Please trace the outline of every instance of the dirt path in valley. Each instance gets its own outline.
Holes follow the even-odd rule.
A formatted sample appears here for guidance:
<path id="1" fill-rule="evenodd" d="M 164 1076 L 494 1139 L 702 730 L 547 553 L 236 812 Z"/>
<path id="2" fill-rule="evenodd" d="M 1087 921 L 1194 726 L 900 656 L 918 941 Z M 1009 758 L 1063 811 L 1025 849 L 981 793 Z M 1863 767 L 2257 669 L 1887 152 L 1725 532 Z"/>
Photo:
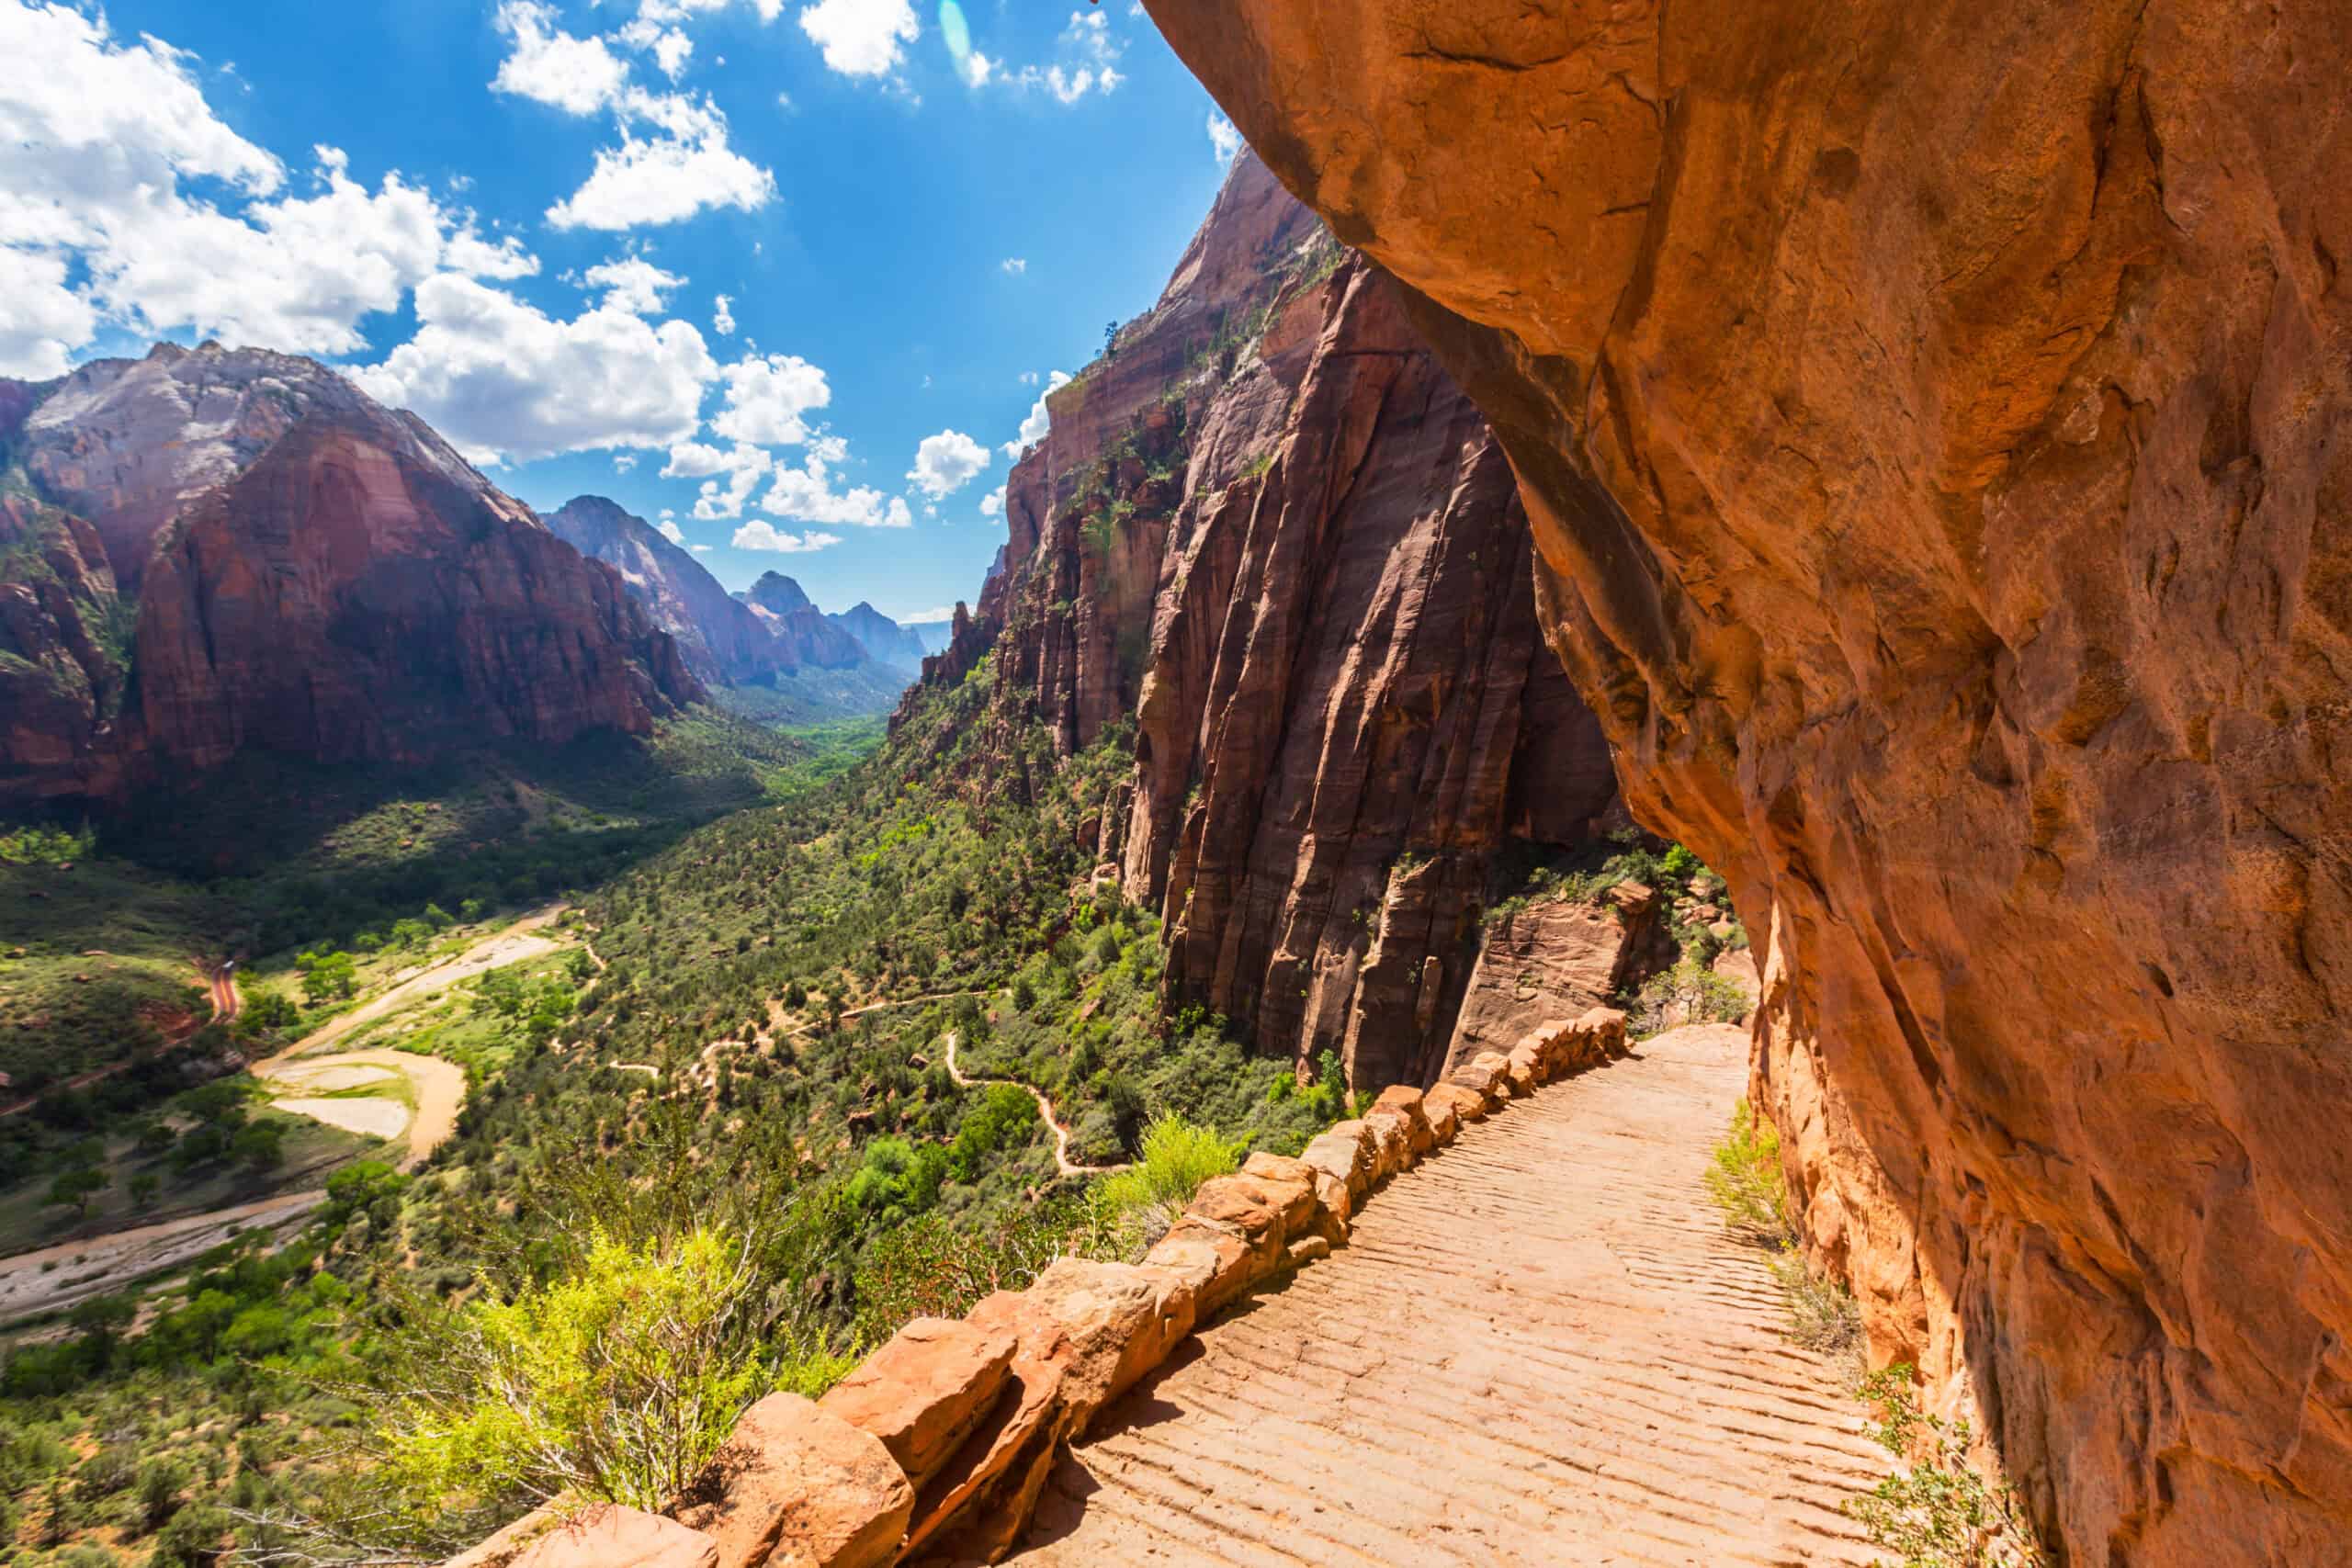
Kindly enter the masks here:
<path id="1" fill-rule="evenodd" d="M 457 955 L 414 974 L 362 1004 L 330 1020 L 263 1066 L 277 1063 L 332 1043 L 362 1025 L 432 993 L 483 973 L 560 950 L 561 943 L 535 933 L 560 917 L 565 906 L 555 905 L 526 917 Z M 254 1067 L 255 1076 L 262 1076 L 262 1066 Z"/>
<path id="2" fill-rule="evenodd" d="M 326 1199 L 323 1190 L 307 1190 L 86 1239 L 67 1242 L 0 1260 L 0 1325 L 67 1308 L 185 1264 L 228 1239 L 232 1232 L 288 1224 L 303 1218 Z"/>
<path id="3" fill-rule="evenodd" d="M 1057 1461 L 1027 1549 L 1011 1560 L 1030 1568 L 1086 1568 L 1148 1561 L 1167 1568 L 1415 1565 L 1864 1565 L 1879 1556 L 1839 1508 L 1888 1467 L 1829 1361 L 1789 1344 L 1764 1254 L 1727 1238 L 1702 1187 L 1710 1147 L 1746 1082 L 1746 1032 L 1710 1025 L 1655 1037 L 1628 1059 L 1554 1086 L 1464 1134 L 1445 1156 L 1390 1183 L 1357 1219 L 1351 1244 L 1202 1332 L 1193 1348 L 1097 1418 L 1097 1437 Z"/>
<path id="4" fill-rule="evenodd" d="M 560 949 L 561 944 L 534 933 L 561 915 L 563 905 L 538 911 L 446 962 L 418 973 L 248 1070 L 288 1099 L 306 1100 L 304 1090 L 327 1091 L 357 1082 L 350 1069 L 380 1068 L 407 1077 L 414 1096 L 414 1110 L 404 1107 L 407 1138 L 397 1168 L 412 1171 L 452 1134 L 467 1092 L 463 1068 L 437 1058 L 379 1047 L 299 1058 L 393 1009 L 475 975 Z M 323 1190 L 307 1188 L 238 1205 L 57 1245 L 0 1260 L 0 1325 L 23 1321 L 172 1270 L 227 1239 L 233 1230 L 295 1224 L 325 1200 Z M 389 1125 L 379 1113 L 369 1115 L 383 1101 L 317 1100 L 306 1114 L 364 1133 L 381 1133 Z M 214 1006 L 231 1018 L 241 1005 L 232 965 L 215 967 L 208 982 Z M 337 1109 L 361 1108 L 361 1114 L 337 1119 Z"/>
<path id="5" fill-rule="evenodd" d="M 1047 1126 L 1052 1130 L 1056 1140 L 1055 1157 L 1057 1168 L 1063 1176 L 1107 1174 L 1130 1168 L 1128 1163 L 1102 1166 L 1083 1165 L 1071 1161 L 1067 1154 L 1071 1130 L 1057 1118 L 1052 1103 L 1038 1089 L 1012 1080 L 967 1077 L 956 1063 L 960 1032 L 949 1031 L 946 1034 L 945 1066 L 953 1081 L 962 1088 L 989 1087 L 1001 1084 L 1023 1089 L 1034 1099 Z"/>
<path id="6" fill-rule="evenodd" d="M 242 1002 L 235 982 L 235 960 L 230 959 L 212 968 L 209 975 L 208 987 L 217 1022 L 225 1023 L 234 1021 L 241 1010 Z"/>

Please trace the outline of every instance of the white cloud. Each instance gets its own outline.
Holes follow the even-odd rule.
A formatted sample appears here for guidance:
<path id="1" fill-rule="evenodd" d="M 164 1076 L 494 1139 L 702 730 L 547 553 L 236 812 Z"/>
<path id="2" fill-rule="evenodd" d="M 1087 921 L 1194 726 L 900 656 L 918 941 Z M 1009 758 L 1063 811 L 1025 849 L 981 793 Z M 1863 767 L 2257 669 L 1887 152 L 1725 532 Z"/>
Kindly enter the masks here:
<path id="1" fill-rule="evenodd" d="M 657 524 L 657 531 L 674 545 L 685 545 L 685 540 L 683 531 L 674 521 L 665 519 Z"/>
<path id="2" fill-rule="evenodd" d="M 524 461 L 569 450 L 667 446 L 688 439 L 696 428 L 704 390 L 718 372 L 697 329 L 682 320 L 654 325 L 628 311 L 599 306 L 569 321 L 555 321 L 535 307 L 469 278 L 441 274 L 415 289 L 419 331 L 379 365 L 355 369 L 352 377 L 371 397 L 417 412 L 477 461 L 494 455 Z"/>
<path id="3" fill-rule="evenodd" d="M 978 51 L 970 51 L 957 62 L 957 68 L 969 86 L 976 88 L 983 87 L 999 73 L 998 63 Z"/>
<path id="4" fill-rule="evenodd" d="M 920 26 L 910 0 L 819 0 L 801 8 L 797 17 L 800 28 L 820 49 L 826 66 L 835 72 L 852 76 L 878 77 L 894 71 L 904 60 L 903 45 L 913 41 L 920 36 Z"/>
<path id="5" fill-rule="evenodd" d="M 41 380 L 63 374 L 68 367 L 68 347 L 88 342 L 96 331 L 96 312 L 86 299 L 66 288 L 67 265 L 63 256 L 0 247 L 0 375 Z"/>
<path id="6" fill-rule="evenodd" d="M 610 51 L 603 38 L 578 38 L 557 28 L 554 7 L 533 0 L 505 0 L 495 15 L 496 27 L 512 40 L 513 48 L 492 82 L 492 90 L 532 99 L 576 116 L 589 115 L 616 99 L 627 79 L 628 66 Z"/>
<path id="7" fill-rule="evenodd" d="M 979 511 L 983 516 L 994 518 L 1002 515 L 1005 507 L 1006 487 L 1001 484 L 997 489 L 984 497 L 980 502 Z"/>
<path id="8" fill-rule="evenodd" d="M 625 475 L 632 471 L 639 462 L 639 456 L 633 452 L 616 453 L 613 458 L 613 465 L 616 473 Z"/>
<path id="9" fill-rule="evenodd" d="M 1024 371 L 1020 373 L 1016 378 L 1021 385 L 1034 386 L 1039 382 L 1039 374 L 1034 371 Z"/>
<path id="10" fill-rule="evenodd" d="M 1019 276 L 1025 273 L 1027 263 L 1025 258 L 1011 257 L 1004 260 L 1000 264 L 1001 270 L 1009 275 Z"/>
<path id="11" fill-rule="evenodd" d="M 720 468 L 716 478 L 706 479 L 700 486 L 693 510 L 695 517 L 704 520 L 724 520 L 741 517 L 758 481 L 775 468 L 774 457 L 764 448 L 738 446 Z"/>
<path id="12" fill-rule="evenodd" d="M 689 547 L 693 553 L 703 554 L 710 553 L 714 549 L 712 546 L 705 544 L 696 544 Z"/>
<path id="13" fill-rule="evenodd" d="M 671 446 L 667 463 L 659 477 L 704 479 L 693 513 L 699 519 L 718 520 L 740 517 L 757 481 L 774 468 L 773 456 L 760 446 L 738 444 L 729 452 L 695 442 L 683 442 Z"/>
<path id="14" fill-rule="evenodd" d="M 731 539 L 732 546 L 740 549 L 791 553 L 812 553 L 841 543 L 841 536 L 812 529 L 798 534 L 779 530 L 764 520 L 754 519 L 740 526 Z"/>
<path id="15" fill-rule="evenodd" d="M 1069 382 L 1073 378 L 1064 371 L 1055 370 L 1048 374 L 1046 385 L 1021 425 L 1015 438 L 1004 444 L 1002 449 L 1009 458 L 1018 458 L 1024 448 L 1044 439 L 1051 427 L 1046 400 L 1051 391 Z"/>
<path id="16" fill-rule="evenodd" d="M 732 335 L 737 324 L 731 309 L 731 297 L 720 293 L 715 297 L 712 322 L 714 331 L 721 336 Z"/>
<path id="17" fill-rule="evenodd" d="M 899 615 L 892 618 L 903 626 L 951 621 L 954 615 L 954 606 L 936 606 L 914 614 Z"/>
<path id="18" fill-rule="evenodd" d="M 639 256 L 612 259 L 591 268 L 582 276 L 585 287 L 606 290 L 601 307 L 643 316 L 660 313 L 664 307 L 666 293 L 682 286 L 686 279 L 669 273 Z"/>
<path id="19" fill-rule="evenodd" d="M 906 477 L 934 502 L 961 488 L 989 466 L 991 457 L 989 448 L 967 434 L 950 429 L 922 439 L 912 468 Z"/>
<path id="20" fill-rule="evenodd" d="M 1223 115 L 1212 111 L 1206 119 L 1206 130 L 1211 141 L 1216 160 L 1220 165 L 1229 165 L 1242 146 L 1243 139 L 1236 127 Z"/>
<path id="21" fill-rule="evenodd" d="M 801 467 L 778 466 L 775 483 L 761 504 L 762 510 L 787 519 L 807 523 L 868 527 L 911 527 L 912 513 L 903 497 L 886 497 L 876 489 L 857 486 L 844 492 L 833 491 L 831 468 L 847 458 L 847 443 L 838 436 L 824 436 L 813 442 Z"/>
<path id="22" fill-rule="evenodd" d="M 344 152 L 318 147 L 310 195 L 286 196 L 287 170 L 275 155 L 239 136 L 214 115 L 192 73 L 193 58 L 152 37 L 125 46 L 98 19 L 65 7 L 1 4 L 0 106 L 0 352 L 13 367 L 55 368 L 109 321 L 146 333 L 185 329 L 292 352 L 345 353 L 364 345 L 360 319 L 397 309 L 412 287 L 440 271 L 515 277 L 538 267 L 514 239 L 484 239 L 470 218 L 390 173 L 374 192 L 351 177 Z M 206 181 L 207 197 L 192 199 L 181 182 Z"/>
<path id="23" fill-rule="evenodd" d="M 763 445 L 797 446 L 808 441 L 811 430 L 802 416 L 831 402 L 831 391 L 823 370 L 797 355 L 750 356 L 724 368 L 727 407 L 710 423 L 713 433 L 738 442 Z"/>
<path id="24" fill-rule="evenodd" d="M 691 38 L 680 28 L 664 27 L 641 15 L 621 28 L 617 37 L 628 46 L 652 53 L 658 69 L 673 83 L 682 75 L 692 54 L 694 46 Z"/>
<path id="25" fill-rule="evenodd" d="M 755 211 L 775 196 L 775 175 L 730 149 L 725 116 L 711 103 L 678 95 L 652 95 L 632 88 L 622 95 L 617 107 L 620 146 L 599 149 L 589 178 L 570 197 L 547 210 L 547 220 L 557 229 L 590 228 L 608 231 L 678 221 L 704 209 L 731 207 Z M 659 134 L 640 136 L 636 127 L 649 123 Z"/>
<path id="26" fill-rule="evenodd" d="M 1074 11 L 1057 43 L 1062 59 L 1049 66 L 1026 66 L 1006 79 L 1023 88 L 1046 90 L 1065 106 L 1073 104 L 1091 92 L 1109 95 L 1126 80 L 1114 67 L 1125 46 L 1109 31 L 1107 17 L 1100 10 Z"/>

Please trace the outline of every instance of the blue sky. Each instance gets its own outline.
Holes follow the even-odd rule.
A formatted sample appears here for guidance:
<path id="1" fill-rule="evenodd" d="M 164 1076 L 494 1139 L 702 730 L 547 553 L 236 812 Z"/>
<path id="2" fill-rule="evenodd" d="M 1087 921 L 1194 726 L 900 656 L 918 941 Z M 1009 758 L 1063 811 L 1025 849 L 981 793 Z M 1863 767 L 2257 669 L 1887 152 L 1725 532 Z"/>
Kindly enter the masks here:
<path id="1" fill-rule="evenodd" d="M 94 8 L 1 0 L 0 190 L 0 375 L 49 376 L 85 358 L 204 336 L 317 354 L 388 401 L 417 409 L 519 498 L 544 510 L 591 491 L 670 525 L 730 588 L 781 569 L 831 609 L 862 599 L 905 618 L 972 596 L 1003 532 L 993 501 L 1044 385 L 1098 351 L 1104 324 L 1148 306 L 1213 197 L 1233 144 L 1209 102 L 1132 0 L 920 4 L 915 0 L 385 0 L 356 4 L 131 0 Z"/>

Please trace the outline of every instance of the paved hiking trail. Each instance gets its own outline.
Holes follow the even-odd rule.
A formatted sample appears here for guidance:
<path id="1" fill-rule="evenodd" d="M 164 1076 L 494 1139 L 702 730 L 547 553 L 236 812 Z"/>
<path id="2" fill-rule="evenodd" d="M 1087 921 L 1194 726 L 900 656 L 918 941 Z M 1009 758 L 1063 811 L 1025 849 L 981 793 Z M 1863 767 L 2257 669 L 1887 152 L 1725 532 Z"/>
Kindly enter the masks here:
<path id="1" fill-rule="evenodd" d="M 1189 1349 L 1097 1418 L 1094 1438 L 1058 1461 L 1018 1564 L 1046 1568 L 1140 1562 L 1271 1568 L 1396 1565 L 1863 1565 L 1879 1558 L 1839 1506 L 1888 1467 L 1828 1360 L 1790 1345 L 1763 1253 L 1726 1237 L 1702 1186 L 1709 1149 L 1747 1083 L 1747 1032 L 1721 1025 L 1678 1030 L 1638 1045 L 1634 1056 L 1558 1084 L 1464 1133 L 1456 1148 L 1390 1183 L 1357 1218 L 1351 1244 L 1204 1330 Z"/>
<path id="2" fill-rule="evenodd" d="M 945 1066 L 953 1081 L 966 1089 L 1003 1084 L 1024 1089 L 1035 1100 L 1045 1121 L 1056 1137 L 1055 1159 L 1059 1172 L 1065 1176 L 1106 1174 L 1129 1168 L 1126 1163 L 1102 1166 L 1079 1164 L 1070 1160 L 1067 1152 L 1072 1130 L 1057 1118 L 1052 1103 L 1042 1092 L 1031 1086 L 1005 1079 L 967 1077 L 959 1068 L 956 1056 L 960 1032 L 950 1030 L 946 1034 Z"/>

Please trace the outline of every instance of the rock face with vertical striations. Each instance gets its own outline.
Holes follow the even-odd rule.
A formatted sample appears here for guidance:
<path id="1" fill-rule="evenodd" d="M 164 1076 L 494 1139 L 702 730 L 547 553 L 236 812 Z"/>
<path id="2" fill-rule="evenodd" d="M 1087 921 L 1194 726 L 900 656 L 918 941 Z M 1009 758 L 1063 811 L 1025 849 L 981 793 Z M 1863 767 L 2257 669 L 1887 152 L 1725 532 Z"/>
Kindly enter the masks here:
<path id="1" fill-rule="evenodd" d="M 54 700 L 0 729 L 0 797 L 19 800 L 77 795 L 107 801 L 145 783 L 183 778 L 254 745 L 322 760 L 417 761 L 493 738 L 560 743 L 594 728 L 645 733 L 658 715 L 701 695 L 702 687 L 608 567 L 588 561 L 484 479 L 417 419 L 384 410 L 311 360 L 209 344 L 194 353 L 164 345 L 141 361 L 95 361 L 51 388 L 17 389 L 26 408 L 5 440 L 10 532 L 37 539 L 44 588 L 11 550 L 9 638 L 48 639 L 49 652 L 17 656 L 43 669 Z"/>
<path id="2" fill-rule="evenodd" d="M 1417 293 L 1416 320 L 1496 427 L 1520 477 L 1538 553 L 1541 618 L 1609 732 L 1634 813 L 1724 872 L 1761 960 L 1766 1020 L 1754 1089 L 1781 1130 L 1815 1255 L 1853 1283 L 1879 1359 L 1916 1359 L 1939 1408 L 1973 1408 L 2070 1562 L 2153 1568 L 2352 1560 L 2352 1171 L 2340 1133 L 2352 1086 L 2352 367 L 2351 18 L 2340 0 L 1744 6 L 1147 0 L 1168 37 L 1292 189 Z"/>
<path id="3" fill-rule="evenodd" d="M 1107 357 L 1048 397 L 1052 431 L 1016 465 L 1007 487 L 1007 567 L 985 587 L 977 618 L 931 666 L 934 682 L 971 668 L 973 637 L 994 638 L 996 682 L 1070 752 L 1133 717 L 1132 790 L 1099 826 L 1098 858 L 1119 866 L 1127 893 L 1162 911 L 1170 1005 L 1199 1004 L 1239 1021 L 1261 1046 L 1307 1064 L 1333 1051 L 1359 1086 L 1426 1081 L 1438 1071 L 1477 951 L 1480 917 L 1506 849 L 1576 845 L 1616 796 L 1606 744 L 1538 631 L 1528 533 L 1507 462 L 1485 423 L 1420 342 L 1390 280 L 1344 254 L 1252 156 L 1242 156 L 1155 309 L 1121 329 Z"/>

